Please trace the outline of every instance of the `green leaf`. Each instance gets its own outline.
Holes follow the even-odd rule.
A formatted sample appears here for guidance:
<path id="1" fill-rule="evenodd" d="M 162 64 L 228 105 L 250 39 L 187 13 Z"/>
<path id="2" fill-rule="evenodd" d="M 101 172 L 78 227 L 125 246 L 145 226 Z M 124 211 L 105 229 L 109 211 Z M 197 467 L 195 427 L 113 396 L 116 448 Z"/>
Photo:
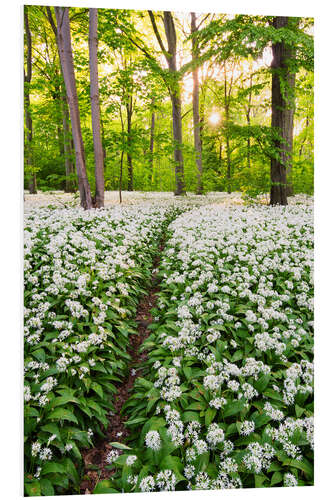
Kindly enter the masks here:
<path id="1" fill-rule="evenodd" d="M 40 482 L 38 481 L 33 481 L 33 482 L 25 484 L 25 488 L 27 492 L 28 496 L 40 496 L 41 494 L 41 489 Z"/>
<path id="2" fill-rule="evenodd" d="M 57 409 L 50 413 L 47 417 L 47 419 L 55 419 L 66 420 L 71 421 L 77 424 L 78 424 L 78 421 L 74 414 L 70 411 L 66 409 L 62 408 L 57 408 Z"/>
<path id="3" fill-rule="evenodd" d="M 210 407 L 206 410 L 205 415 L 205 422 L 206 426 L 209 426 L 213 420 L 217 412 L 218 411 L 214 408 L 210 408 Z"/>
<path id="4" fill-rule="evenodd" d="M 271 375 L 269 374 L 261 376 L 257 381 L 256 380 L 253 384 L 254 388 L 260 393 L 261 393 L 265 390 L 269 383 Z"/>
<path id="5" fill-rule="evenodd" d="M 199 415 L 197 412 L 189 411 L 185 411 L 182 416 L 183 423 L 184 422 L 196 421 L 201 422 L 201 420 Z"/>
<path id="6" fill-rule="evenodd" d="M 104 480 L 103 480 L 98 483 L 93 491 L 93 494 L 97 494 L 114 493 L 119 493 L 119 491 L 118 491 L 113 488 L 111 488 L 111 481 L 106 479 Z"/>
<path id="7" fill-rule="evenodd" d="M 58 440 L 61 441 L 61 438 L 60 431 L 57 425 L 55 424 L 50 423 L 45 425 L 40 429 L 51 434 L 55 434 L 56 435 Z"/>
<path id="8" fill-rule="evenodd" d="M 230 403 L 229 403 L 224 407 L 223 414 L 224 417 L 227 417 L 235 415 L 241 412 L 241 411 L 244 407 L 244 402 L 239 400 L 238 401 L 234 401 Z"/>
<path id="9" fill-rule="evenodd" d="M 36 408 L 28 406 L 25 406 L 24 411 L 25 417 L 39 417 L 39 412 Z"/>
<path id="10" fill-rule="evenodd" d="M 55 462 L 49 462 L 45 464 L 44 464 L 41 471 L 41 475 L 43 475 L 51 473 L 58 473 L 62 474 L 65 473 L 65 468 L 62 464 Z"/>
<path id="11" fill-rule="evenodd" d="M 283 477 L 281 473 L 277 471 L 275 471 L 271 479 L 271 486 L 275 486 L 274 485 L 279 483 L 283 481 Z"/>
<path id="12" fill-rule="evenodd" d="M 291 459 L 289 460 L 284 460 L 283 465 L 294 467 L 304 472 L 307 477 L 313 477 L 313 467 L 306 459 L 300 460 Z"/>
<path id="13" fill-rule="evenodd" d="M 45 351 L 41 348 L 38 349 L 30 353 L 34 356 L 37 360 L 41 362 L 45 362 L 46 357 L 45 355 Z"/>
<path id="14" fill-rule="evenodd" d="M 103 389 L 102 388 L 98 383 L 94 382 L 92 382 L 91 387 L 91 389 L 99 395 L 101 399 L 104 399 Z"/>
<path id="15" fill-rule="evenodd" d="M 68 457 L 64 459 L 64 462 L 63 462 L 68 475 L 72 476 L 73 482 L 76 484 L 80 483 L 79 482 L 79 475 L 77 470 L 73 462 L 70 458 L 68 458 Z"/>
<path id="16" fill-rule="evenodd" d="M 135 425 L 141 423 L 145 422 L 146 420 L 146 418 L 144 417 L 138 417 L 131 420 L 125 422 L 124 425 L 127 426 Z"/>
<path id="17" fill-rule="evenodd" d="M 255 481 L 255 487 L 258 488 L 264 487 L 263 486 L 263 484 L 267 478 L 265 475 L 261 474 L 256 474 L 254 475 Z"/>
<path id="18" fill-rule="evenodd" d="M 191 380 L 192 376 L 192 371 L 190 367 L 186 366 L 183 369 L 183 371 L 187 380 Z"/>
<path id="19" fill-rule="evenodd" d="M 52 496 L 55 494 L 54 489 L 50 480 L 46 478 L 43 478 L 40 480 L 41 492 L 44 496 Z"/>
<path id="20" fill-rule="evenodd" d="M 295 405 L 295 411 L 296 415 L 298 418 L 302 415 L 305 410 L 296 404 Z"/>
<path id="21" fill-rule="evenodd" d="M 70 401 L 79 405 L 80 403 L 80 401 L 72 395 L 70 394 L 67 395 L 63 395 L 59 397 L 54 398 L 51 403 L 52 408 L 53 407 L 56 407 L 68 404 Z"/>
<path id="22" fill-rule="evenodd" d="M 117 448 L 123 450 L 129 450 L 133 449 L 131 448 L 126 445 L 122 443 L 116 442 L 110 442 L 112 443 L 108 443 L 115 448 Z"/>

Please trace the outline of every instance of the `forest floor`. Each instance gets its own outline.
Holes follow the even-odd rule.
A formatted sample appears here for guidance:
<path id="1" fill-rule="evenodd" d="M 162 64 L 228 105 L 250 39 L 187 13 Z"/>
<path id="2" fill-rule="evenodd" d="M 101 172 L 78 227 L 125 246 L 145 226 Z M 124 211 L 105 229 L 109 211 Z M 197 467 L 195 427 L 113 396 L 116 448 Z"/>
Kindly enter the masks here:
<path id="1" fill-rule="evenodd" d="M 199 196 L 190 192 L 183 198 L 179 197 L 175 197 L 173 192 L 164 192 L 124 191 L 122 194 L 122 205 L 134 205 L 140 203 L 169 203 L 175 200 L 183 199 L 189 202 L 193 202 L 201 204 L 213 204 L 230 206 L 241 205 L 245 204 L 241 192 L 234 192 L 230 193 L 224 192 L 210 192 Z M 24 193 L 24 206 L 25 210 L 42 207 L 46 207 L 50 205 L 63 208 L 79 206 L 79 198 L 73 194 L 60 191 L 39 192 L 35 195 L 31 195 L 26 190 Z M 110 207 L 119 205 L 119 191 L 105 191 L 105 207 Z M 296 194 L 295 196 L 288 198 L 288 204 L 309 204 L 313 203 L 313 197 L 303 194 Z M 258 197 L 257 202 L 261 204 L 269 204 L 269 195 L 262 195 Z"/>
<path id="2" fill-rule="evenodd" d="M 106 438 L 99 441 L 94 448 L 83 450 L 82 455 L 84 462 L 85 468 L 82 481 L 80 487 L 81 494 L 91 494 L 99 481 L 110 477 L 114 471 L 107 467 L 107 455 L 114 447 L 109 443 L 116 442 L 121 443 L 129 436 L 130 432 L 126 425 L 127 416 L 122 414 L 122 408 L 129 398 L 131 394 L 136 378 L 140 376 L 141 366 L 147 355 L 145 352 L 140 352 L 140 348 L 145 339 L 150 335 L 149 325 L 153 322 L 153 317 L 151 311 L 156 305 L 157 297 L 159 286 L 157 275 L 162 251 L 163 251 L 165 242 L 162 237 L 159 246 L 159 252 L 153 260 L 152 269 L 151 283 L 145 294 L 141 299 L 138 305 L 135 320 L 137 324 L 137 334 L 129 336 L 129 346 L 127 351 L 131 358 L 129 369 L 128 377 L 120 383 L 116 384 L 118 391 L 114 397 L 114 412 L 109 414 L 109 425 L 105 432 Z"/>

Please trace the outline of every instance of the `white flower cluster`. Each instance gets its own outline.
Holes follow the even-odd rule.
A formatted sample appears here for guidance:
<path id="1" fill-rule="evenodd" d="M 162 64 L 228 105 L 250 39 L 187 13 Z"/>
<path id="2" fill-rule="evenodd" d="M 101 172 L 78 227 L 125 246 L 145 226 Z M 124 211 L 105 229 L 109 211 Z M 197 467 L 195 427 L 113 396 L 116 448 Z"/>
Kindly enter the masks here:
<path id="1" fill-rule="evenodd" d="M 240 476 L 242 469 L 257 474 L 267 471 L 276 454 L 282 452 L 293 458 L 301 458 L 303 445 L 297 446 L 293 443 L 295 428 L 299 425 L 303 434 L 301 442 L 313 446 L 313 422 L 309 417 L 298 419 L 289 417 L 292 405 L 307 399 L 313 392 L 313 364 L 309 361 L 313 353 L 313 211 L 311 198 L 301 205 L 302 197 L 288 207 L 236 207 L 206 206 L 187 211 L 176 218 L 169 227 L 171 234 L 164 251 L 160 268 L 163 284 L 158 304 L 159 310 L 155 321 L 159 323 L 156 336 L 166 359 L 180 359 L 178 373 L 169 372 L 170 361 L 164 366 L 162 357 L 154 363 L 155 387 L 160 389 L 161 400 L 156 413 L 165 407 L 165 400 L 174 405 L 165 412 L 169 433 L 174 443 L 179 446 L 188 445 L 184 451 L 184 475 L 188 481 L 188 489 L 227 488 L 243 487 Z M 203 409 L 206 403 L 212 419 L 207 426 L 194 421 L 186 423 L 179 411 L 185 399 L 192 401 L 191 409 Z M 221 453 L 221 462 L 218 477 L 211 478 L 208 472 L 196 472 L 196 459 L 208 451 L 213 454 Z M 229 424 L 222 424 L 227 410 L 231 416 L 229 422 L 240 422 L 237 427 L 241 437 L 226 437 Z M 262 436 L 267 432 L 271 441 L 249 442 L 258 434 Z M 241 461 L 241 468 L 234 458 L 239 451 L 246 452 Z M 285 484 L 293 484 L 292 474 L 284 479 Z M 182 370 L 185 365 L 192 366 L 192 374 Z"/>
<path id="2" fill-rule="evenodd" d="M 40 430 L 49 421 L 50 401 L 62 393 L 56 393 L 59 386 L 80 387 L 84 393 L 90 386 L 90 378 L 98 379 L 98 364 L 102 358 L 107 373 L 114 371 L 113 363 L 102 355 L 105 350 L 119 349 L 126 350 L 126 339 L 121 345 L 113 330 L 113 323 L 133 317 L 134 312 L 131 300 L 139 294 L 138 279 L 142 278 L 139 270 L 151 264 L 151 247 L 160 236 L 164 224 L 170 213 L 170 207 L 145 204 L 137 207 L 116 207 L 112 209 L 88 211 L 78 208 L 34 208 L 25 213 L 24 252 L 24 270 L 25 301 L 24 314 L 25 368 L 24 400 L 29 412 L 34 415 L 38 412 L 37 425 L 27 442 L 37 467 L 36 458 L 43 461 L 59 456 L 59 448 L 53 441 L 39 443 L 40 449 L 35 442 Z M 169 374 L 167 388 L 178 387 L 175 377 Z M 117 359 L 116 376 L 126 367 L 126 363 Z M 114 458 L 111 453 L 106 459 L 111 462 Z M 88 430 L 87 437 L 91 438 L 93 430 Z M 70 442 L 64 451 L 69 451 Z M 173 397 L 166 392 L 166 398 Z"/>

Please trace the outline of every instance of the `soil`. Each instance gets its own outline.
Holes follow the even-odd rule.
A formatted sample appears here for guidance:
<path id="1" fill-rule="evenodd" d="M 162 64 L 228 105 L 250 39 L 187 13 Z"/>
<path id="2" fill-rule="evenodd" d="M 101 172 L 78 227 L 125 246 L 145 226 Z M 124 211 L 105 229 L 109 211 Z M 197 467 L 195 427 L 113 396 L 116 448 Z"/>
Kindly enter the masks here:
<path id="1" fill-rule="evenodd" d="M 113 442 L 125 442 L 130 432 L 125 425 L 127 419 L 127 415 L 122 415 L 121 411 L 123 406 L 130 397 L 135 380 L 139 376 L 142 369 L 140 367 L 147 357 L 146 352 L 140 353 L 139 350 L 141 345 L 151 332 L 147 327 L 154 321 L 150 311 L 155 307 L 159 288 L 157 276 L 161 253 L 164 247 L 164 242 L 162 241 L 159 247 L 159 253 L 155 258 L 153 262 L 153 269 L 151 285 L 147 292 L 139 302 L 135 320 L 137 324 L 137 334 L 129 336 L 129 346 L 127 351 L 131 358 L 128 377 L 120 383 L 116 384 L 118 390 L 114 397 L 114 410 L 113 414 L 109 416 L 109 425 L 105 432 L 105 438 L 96 443 L 96 447 L 90 449 L 82 450 L 82 455 L 85 467 L 81 484 L 80 489 L 81 494 L 91 494 L 98 482 L 104 479 L 110 478 L 115 470 L 106 469 L 107 464 L 106 459 L 107 454 L 114 448 L 108 443 Z"/>

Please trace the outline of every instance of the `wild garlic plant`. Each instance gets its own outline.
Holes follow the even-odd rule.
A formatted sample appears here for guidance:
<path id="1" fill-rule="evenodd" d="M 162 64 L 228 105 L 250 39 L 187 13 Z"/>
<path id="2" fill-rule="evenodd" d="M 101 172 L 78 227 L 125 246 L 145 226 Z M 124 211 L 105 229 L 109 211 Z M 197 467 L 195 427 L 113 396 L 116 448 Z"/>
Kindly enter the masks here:
<path id="1" fill-rule="evenodd" d="M 144 342 L 148 355 L 146 377 L 137 379 L 134 394 L 125 406 L 130 416 L 127 424 L 132 431 L 131 452 L 138 457 L 134 465 L 123 469 L 124 458 L 115 461 L 115 465 L 122 471 L 122 476 L 115 475 L 110 485 L 118 491 L 157 491 L 164 489 L 212 489 L 269 486 L 292 486 L 313 484 L 313 213 L 312 203 L 296 204 L 285 207 L 241 207 L 203 206 L 179 215 L 168 227 L 169 234 L 160 267 L 160 293 L 151 336 Z M 175 482 L 170 481 L 167 488 L 157 480 L 158 473 L 171 470 L 175 476 Z"/>
<path id="2" fill-rule="evenodd" d="M 25 450 L 26 493 L 46 495 L 65 492 L 79 484 L 78 466 L 81 462 L 80 448 L 93 446 L 94 435 L 102 435 L 101 426 L 108 427 L 107 413 L 112 409 L 113 395 L 117 390 L 114 384 L 127 374 L 130 357 L 126 352 L 129 334 L 137 334 L 134 319 L 138 302 L 146 285 L 150 281 L 152 262 L 165 227 L 173 216 L 173 208 L 144 205 L 92 211 L 84 211 L 80 208 L 60 209 L 41 208 L 27 211 L 25 218 L 24 245 L 24 352 Z"/>

